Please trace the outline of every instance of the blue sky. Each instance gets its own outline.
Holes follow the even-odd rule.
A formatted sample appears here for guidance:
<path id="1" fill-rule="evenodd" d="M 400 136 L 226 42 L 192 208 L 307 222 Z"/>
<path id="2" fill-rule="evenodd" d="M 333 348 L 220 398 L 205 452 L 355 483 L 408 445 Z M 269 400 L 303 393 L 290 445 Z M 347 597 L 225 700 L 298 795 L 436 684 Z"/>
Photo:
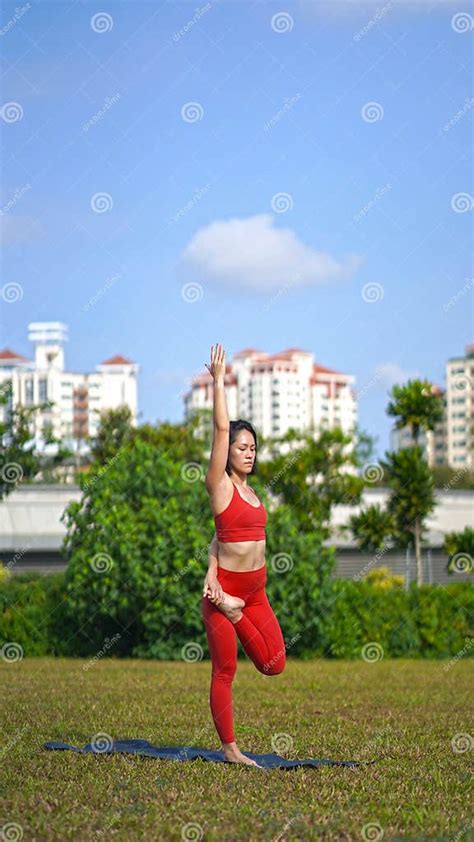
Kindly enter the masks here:
<path id="1" fill-rule="evenodd" d="M 2 86 L 2 275 L 0 344 L 31 356 L 26 327 L 31 320 L 62 320 L 70 326 L 66 357 L 68 370 L 85 371 L 118 352 L 139 363 L 139 420 L 181 420 L 190 375 L 206 369 L 212 343 L 222 342 L 229 363 L 235 352 L 249 346 L 271 353 L 293 346 L 314 352 L 316 362 L 355 375 L 361 427 L 375 437 L 378 456 L 389 447 L 388 390 L 395 384 L 420 375 L 444 386 L 445 359 L 461 354 L 473 339 L 471 250 L 473 185 L 471 160 L 473 97 L 471 82 L 472 6 L 462 0 L 373 2 L 231 2 L 55 2 L 3 3 L 0 34 Z"/>

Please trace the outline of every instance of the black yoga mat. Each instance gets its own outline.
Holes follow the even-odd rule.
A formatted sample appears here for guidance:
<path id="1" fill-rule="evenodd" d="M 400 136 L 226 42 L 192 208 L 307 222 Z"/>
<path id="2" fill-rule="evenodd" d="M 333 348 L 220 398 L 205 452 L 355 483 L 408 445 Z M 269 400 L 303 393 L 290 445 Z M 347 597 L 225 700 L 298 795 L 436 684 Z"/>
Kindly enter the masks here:
<path id="1" fill-rule="evenodd" d="M 205 761 L 222 762 L 231 762 L 225 760 L 223 751 L 185 746 L 155 746 L 143 739 L 126 739 L 114 741 L 103 750 L 99 750 L 89 743 L 82 748 L 76 747 L 63 742 L 48 741 L 42 745 L 47 749 L 72 750 L 79 753 L 94 753 L 98 754 L 127 753 L 177 761 L 194 760 L 200 758 Z M 378 762 L 376 760 L 366 761 L 359 761 L 322 759 L 288 760 L 274 753 L 264 754 L 257 754 L 249 752 L 242 752 L 246 756 L 254 760 L 261 766 L 267 768 L 283 768 L 288 769 L 303 766 L 347 766 L 351 767 Z M 251 765 L 247 768 L 256 768 Z"/>

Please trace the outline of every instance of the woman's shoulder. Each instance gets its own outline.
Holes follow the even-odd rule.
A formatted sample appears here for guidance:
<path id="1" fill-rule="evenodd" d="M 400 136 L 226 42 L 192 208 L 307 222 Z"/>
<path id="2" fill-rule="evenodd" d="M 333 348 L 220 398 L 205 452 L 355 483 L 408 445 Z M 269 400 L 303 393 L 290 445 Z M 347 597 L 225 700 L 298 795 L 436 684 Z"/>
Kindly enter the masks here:
<path id="1" fill-rule="evenodd" d="M 235 485 L 227 473 L 225 473 L 221 480 L 208 492 L 210 499 L 211 510 L 214 516 L 221 513 L 231 502 L 235 489 Z"/>

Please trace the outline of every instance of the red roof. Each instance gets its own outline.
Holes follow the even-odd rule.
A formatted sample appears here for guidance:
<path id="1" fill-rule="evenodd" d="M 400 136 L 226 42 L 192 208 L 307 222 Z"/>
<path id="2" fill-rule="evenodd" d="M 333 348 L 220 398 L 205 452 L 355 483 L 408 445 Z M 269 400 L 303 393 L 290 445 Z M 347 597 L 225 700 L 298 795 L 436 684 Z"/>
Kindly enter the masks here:
<path id="1" fill-rule="evenodd" d="M 254 348 L 246 348 L 241 351 L 237 352 L 234 353 L 234 359 L 235 357 L 246 356 L 252 354 L 258 354 L 263 353 Z"/>
<path id="2" fill-rule="evenodd" d="M 5 360 L 10 359 L 15 359 L 28 361 L 28 358 L 13 351 L 7 348 L 0 351 L 0 360 L 3 359 Z"/>
<path id="3" fill-rule="evenodd" d="M 320 372 L 323 373 L 340 374 L 340 372 L 334 369 L 324 366 L 318 364 L 314 364 L 313 367 L 313 371 L 316 373 Z"/>
<path id="4" fill-rule="evenodd" d="M 102 362 L 101 365 L 133 365 L 133 362 L 119 354 L 118 354 Z"/>

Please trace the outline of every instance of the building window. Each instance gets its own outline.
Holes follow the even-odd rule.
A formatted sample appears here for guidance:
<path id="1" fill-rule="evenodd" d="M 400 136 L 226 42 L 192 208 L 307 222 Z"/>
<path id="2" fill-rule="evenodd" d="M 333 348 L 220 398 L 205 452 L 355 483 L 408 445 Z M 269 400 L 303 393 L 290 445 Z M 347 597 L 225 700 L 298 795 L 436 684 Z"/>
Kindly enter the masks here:
<path id="1" fill-rule="evenodd" d="M 40 402 L 48 400 L 47 395 L 47 379 L 44 378 L 39 380 L 39 400 Z"/>
<path id="2" fill-rule="evenodd" d="M 33 403 L 34 398 L 33 379 L 30 378 L 25 381 L 25 404 L 29 404 Z"/>

